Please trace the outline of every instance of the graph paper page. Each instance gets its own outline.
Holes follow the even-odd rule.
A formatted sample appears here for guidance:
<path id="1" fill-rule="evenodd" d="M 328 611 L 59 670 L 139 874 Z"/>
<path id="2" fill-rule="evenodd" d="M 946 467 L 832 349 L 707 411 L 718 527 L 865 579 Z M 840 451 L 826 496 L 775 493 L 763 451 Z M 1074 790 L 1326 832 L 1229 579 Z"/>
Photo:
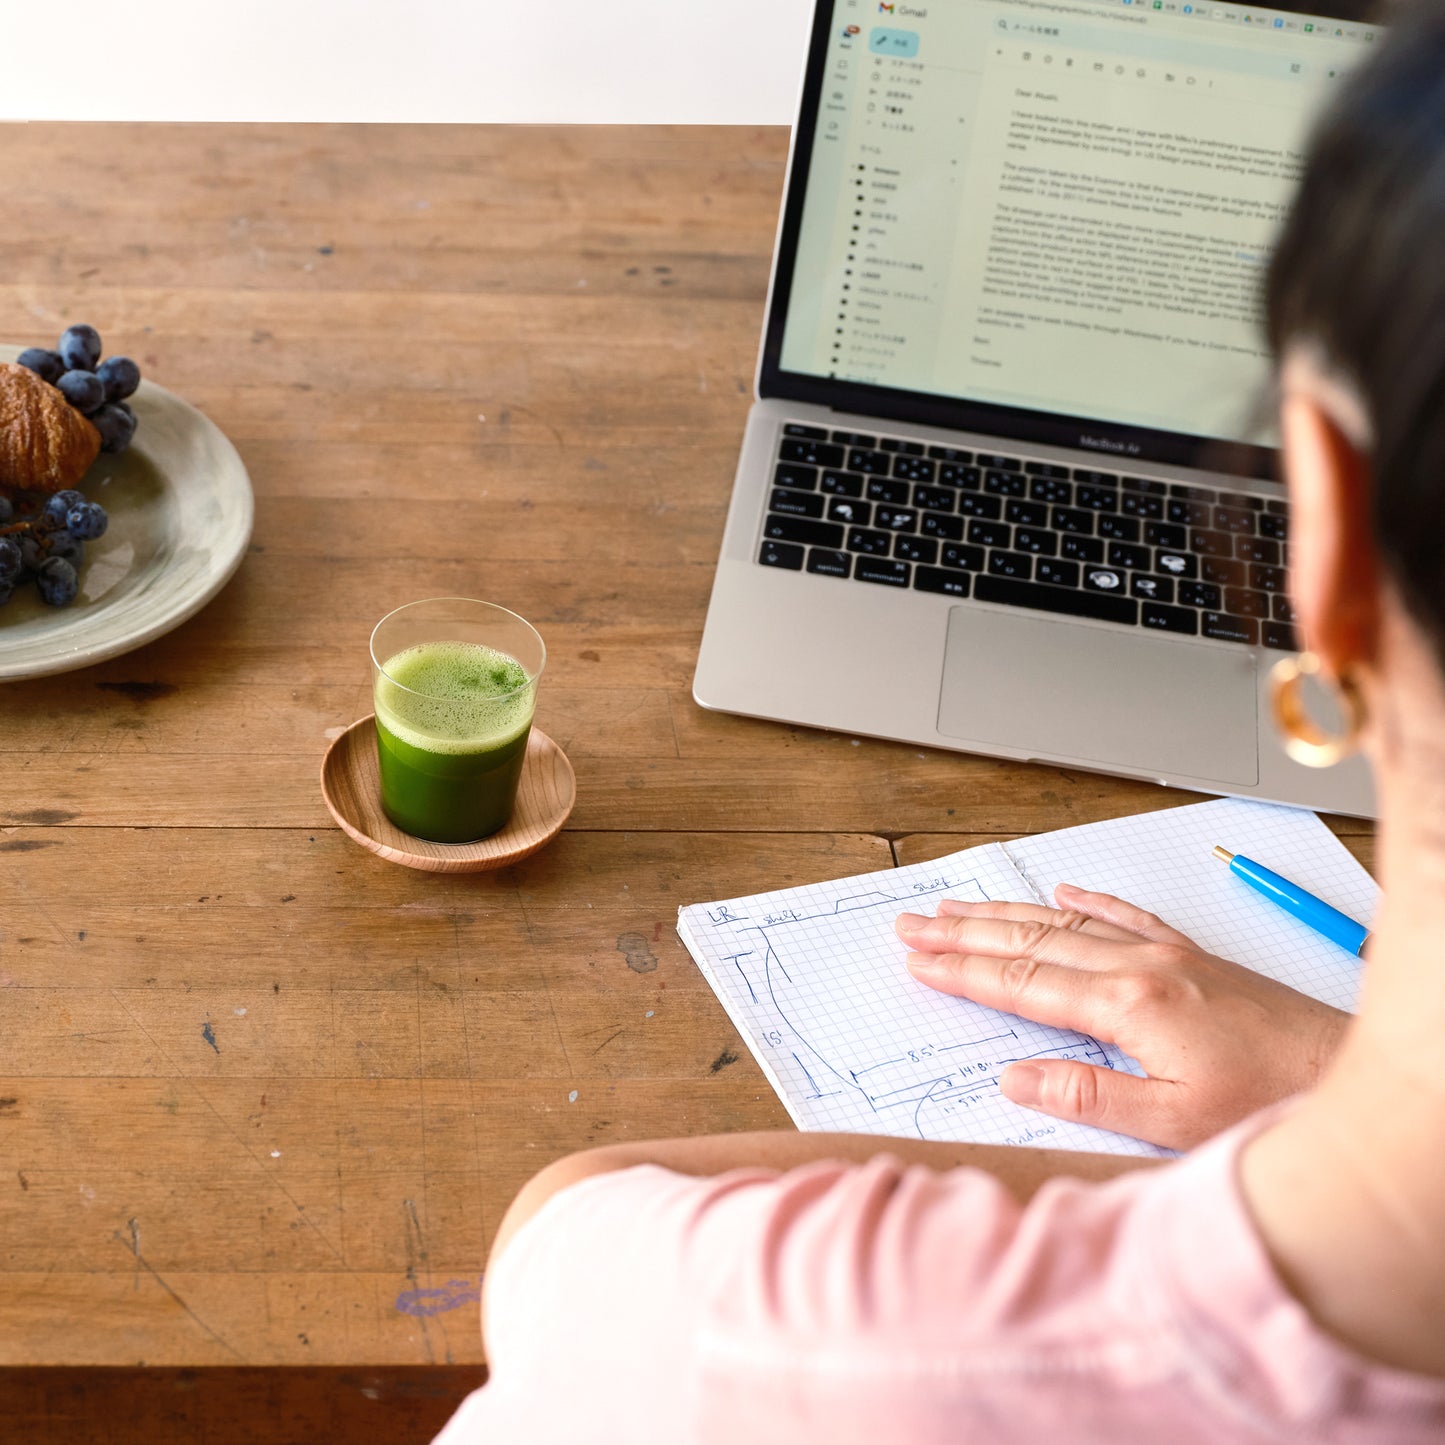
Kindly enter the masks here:
<path id="1" fill-rule="evenodd" d="M 1263 900 L 1210 855 L 1216 842 L 1274 868 L 1364 922 L 1373 911 L 1377 891 L 1368 876 L 1313 814 L 1229 799 L 969 850 L 924 864 L 681 909 L 678 931 L 799 1128 L 1160 1156 L 1169 1152 L 1108 1131 L 1057 1121 L 1011 1104 L 998 1090 L 998 1074 L 1011 1061 L 1038 1056 L 1071 1058 L 1138 1073 L 1138 1066 L 1114 1046 L 939 994 L 909 977 L 892 924 L 899 911 L 932 912 L 940 897 L 1049 902 L 1059 880 L 1118 894 L 1151 909 L 1204 945 L 1343 1008 L 1352 1005 L 1359 967 L 1348 955 Z"/>

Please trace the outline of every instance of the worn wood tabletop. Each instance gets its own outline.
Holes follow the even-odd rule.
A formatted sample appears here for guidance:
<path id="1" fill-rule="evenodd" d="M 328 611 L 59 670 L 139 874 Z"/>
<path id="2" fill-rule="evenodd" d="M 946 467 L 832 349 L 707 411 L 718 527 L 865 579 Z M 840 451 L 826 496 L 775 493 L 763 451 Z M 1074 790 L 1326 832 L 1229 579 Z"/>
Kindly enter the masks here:
<path id="1" fill-rule="evenodd" d="M 486 1246 L 511 1195 L 530 1173 L 565 1150 L 616 1139 L 786 1125 L 785 1114 L 673 932 L 679 904 L 911 861 L 968 845 L 1192 800 L 1140 784 L 712 715 L 691 702 L 690 681 L 751 381 L 787 143 L 780 130 L 26 126 L 0 131 L 0 341 L 42 345 L 79 320 L 212 418 L 239 448 L 257 495 L 255 538 L 237 576 L 208 608 L 159 642 L 90 669 L 0 688 L 0 1364 L 393 1364 L 481 1360 L 476 1303 Z M 551 654 L 536 716 L 574 763 L 579 797 L 566 831 L 542 853 L 497 875 L 413 873 L 371 856 L 336 828 L 323 805 L 317 772 L 329 738 L 369 710 L 366 636 L 389 608 L 433 594 L 499 600 L 538 625 Z M 1368 862 L 1367 827 L 1335 823 Z"/>

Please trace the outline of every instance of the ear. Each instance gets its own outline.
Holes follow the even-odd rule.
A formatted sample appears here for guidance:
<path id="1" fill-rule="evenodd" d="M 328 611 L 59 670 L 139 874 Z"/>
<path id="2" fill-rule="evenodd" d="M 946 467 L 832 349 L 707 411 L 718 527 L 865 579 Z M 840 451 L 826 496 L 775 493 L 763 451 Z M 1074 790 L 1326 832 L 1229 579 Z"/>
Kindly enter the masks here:
<path id="1" fill-rule="evenodd" d="M 1281 427 L 1291 506 L 1289 554 L 1291 592 L 1303 645 L 1317 654 L 1332 675 L 1351 667 L 1373 672 L 1380 639 L 1380 568 L 1370 520 L 1370 474 L 1368 461 L 1313 389 L 1289 389 L 1282 403 Z"/>

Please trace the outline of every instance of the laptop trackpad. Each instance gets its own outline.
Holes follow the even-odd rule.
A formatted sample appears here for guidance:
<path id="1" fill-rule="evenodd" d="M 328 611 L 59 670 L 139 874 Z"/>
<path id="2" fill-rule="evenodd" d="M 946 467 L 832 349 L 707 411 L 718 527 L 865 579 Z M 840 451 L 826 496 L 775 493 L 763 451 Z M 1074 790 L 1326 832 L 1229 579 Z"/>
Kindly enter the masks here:
<path id="1" fill-rule="evenodd" d="M 1239 786 L 1258 783 L 1256 658 L 1251 648 L 1190 645 L 1141 631 L 1125 633 L 1050 620 L 1035 615 L 956 607 L 950 613 L 938 722 L 939 732 L 960 740 L 1026 750 L 1042 759 L 1067 760 L 1151 774 L 1175 774 Z"/>

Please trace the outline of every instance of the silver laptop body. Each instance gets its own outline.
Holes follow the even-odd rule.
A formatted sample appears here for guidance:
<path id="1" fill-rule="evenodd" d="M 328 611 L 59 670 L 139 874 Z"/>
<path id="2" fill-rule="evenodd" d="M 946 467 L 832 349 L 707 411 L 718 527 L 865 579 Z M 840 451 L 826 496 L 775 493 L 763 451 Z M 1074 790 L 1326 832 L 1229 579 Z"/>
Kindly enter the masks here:
<path id="1" fill-rule="evenodd" d="M 949 0 L 941 5 L 818 0 L 775 257 L 763 347 L 695 677 L 694 698 L 707 708 L 918 744 L 1098 770 L 1184 788 L 1372 816 L 1371 782 L 1358 759 L 1323 773 L 1291 763 L 1275 738 L 1266 694 L 1269 667 L 1296 644 L 1287 597 L 1288 519 L 1272 439 L 1255 424 L 1268 375 L 1252 297 L 1309 120 L 1334 79 L 1364 54 L 1375 32 L 1342 16 L 1184 4 L 1182 0 Z"/>

